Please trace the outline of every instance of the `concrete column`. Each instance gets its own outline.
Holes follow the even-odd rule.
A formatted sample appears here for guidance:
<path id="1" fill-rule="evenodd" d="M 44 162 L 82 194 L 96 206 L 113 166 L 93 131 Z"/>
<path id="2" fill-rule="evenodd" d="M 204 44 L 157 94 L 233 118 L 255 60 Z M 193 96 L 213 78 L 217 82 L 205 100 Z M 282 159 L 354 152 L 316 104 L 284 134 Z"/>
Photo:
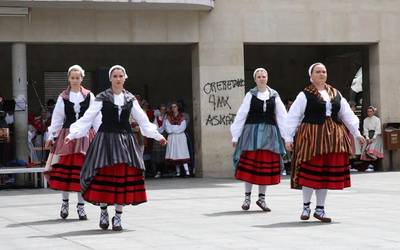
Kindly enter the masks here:
<path id="1" fill-rule="evenodd" d="M 200 99 L 201 95 L 200 77 L 199 58 L 199 45 L 194 45 L 192 49 L 192 86 L 193 108 L 193 118 L 194 146 L 195 156 L 196 176 L 203 176 L 203 169 L 202 160 L 203 156 L 202 141 L 202 137 L 201 105 Z"/>
<path id="2" fill-rule="evenodd" d="M 394 50 L 397 40 L 393 39 L 393 41 L 382 41 L 376 45 L 371 45 L 369 49 L 370 65 L 370 96 L 371 100 L 370 104 L 377 106 L 378 110 L 377 116 L 381 119 L 382 125 L 386 123 L 400 123 L 400 113 L 398 110 L 398 96 L 400 96 L 400 81 L 397 76 L 400 65 L 399 60 L 399 53 L 400 49 Z M 400 170 L 400 148 L 391 152 L 387 150 L 384 151 L 384 158 L 381 166 L 377 166 L 383 171 Z M 396 30 L 392 24 L 392 31 Z"/>
<path id="3" fill-rule="evenodd" d="M 28 161 L 27 133 L 28 129 L 27 114 L 27 73 L 26 50 L 26 45 L 23 43 L 16 43 L 12 45 L 12 72 L 13 92 L 13 96 L 16 101 L 16 109 L 23 109 L 20 111 L 15 111 L 15 128 L 16 150 L 16 155 L 17 159 Z"/>
<path id="4" fill-rule="evenodd" d="M 243 42 L 230 42 L 222 41 L 220 42 L 202 42 L 195 46 L 192 53 L 193 63 L 193 101 L 195 141 L 197 172 L 200 176 L 207 177 L 233 177 L 232 160 L 233 149 L 231 141 L 230 128 L 236 113 L 244 97 L 244 67 L 243 46 Z"/>

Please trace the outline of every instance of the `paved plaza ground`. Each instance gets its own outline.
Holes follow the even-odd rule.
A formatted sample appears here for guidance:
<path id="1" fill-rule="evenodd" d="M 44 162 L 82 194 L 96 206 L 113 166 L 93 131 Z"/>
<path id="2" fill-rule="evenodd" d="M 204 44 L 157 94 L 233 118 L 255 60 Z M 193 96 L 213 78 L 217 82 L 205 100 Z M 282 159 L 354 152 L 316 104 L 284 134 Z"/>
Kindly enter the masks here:
<path id="1" fill-rule="evenodd" d="M 289 180 L 286 176 L 279 185 L 267 188 L 267 202 L 272 212 L 263 212 L 255 205 L 257 188 L 253 187 L 253 196 L 252 205 L 249 211 L 241 211 L 244 190 L 242 182 L 228 179 L 197 178 L 148 180 L 147 185 L 149 202 L 138 206 L 125 207 L 122 222 L 124 228 L 123 232 L 103 231 L 98 228 L 99 208 L 90 204 L 86 205 L 89 221 L 79 221 L 75 210 L 76 196 L 70 195 L 70 217 L 66 220 L 59 219 L 60 196 L 58 192 L 47 189 L 0 190 L 0 250 L 19 249 L 97 249 L 250 249 L 400 249 L 400 172 L 352 174 L 352 187 L 343 191 L 329 191 L 326 206 L 328 215 L 335 220 L 330 224 L 323 224 L 313 219 L 305 223 L 299 220 L 302 202 L 301 192 L 289 189 Z"/>

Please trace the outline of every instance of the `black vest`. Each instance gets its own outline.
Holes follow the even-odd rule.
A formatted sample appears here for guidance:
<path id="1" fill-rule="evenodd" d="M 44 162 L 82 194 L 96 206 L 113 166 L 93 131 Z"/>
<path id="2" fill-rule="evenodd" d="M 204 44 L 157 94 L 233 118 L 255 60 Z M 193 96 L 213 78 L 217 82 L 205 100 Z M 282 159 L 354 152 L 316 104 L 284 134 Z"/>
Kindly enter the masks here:
<path id="1" fill-rule="evenodd" d="M 74 103 L 69 101 L 70 100 L 63 99 L 64 103 L 64 105 L 65 119 L 63 124 L 63 128 L 69 128 L 72 123 L 73 123 L 77 120 L 76 118 L 76 114 L 74 108 Z M 90 94 L 88 94 L 84 100 L 85 101 L 83 101 L 79 103 L 80 107 L 80 112 L 79 110 L 78 118 L 81 118 L 84 114 L 85 112 L 88 108 L 90 104 Z"/>
<path id="2" fill-rule="evenodd" d="M 249 112 L 248 113 L 245 124 L 253 124 L 262 123 L 276 125 L 275 116 L 275 97 L 271 97 L 271 98 L 265 101 L 259 99 L 254 95 L 252 95 Z M 266 110 L 264 111 L 264 101 L 266 105 Z"/>
<path id="3" fill-rule="evenodd" d="M 302 121 L 302 123 L 318 124 L 322 124 L 325 122 L 326 116 L 326 101 L 325 101 L 310 93 L 306 91 L 303 91 L 307 99 L 307 103 L 304 115 L 305 115 Z M 336 97 L 331 101 L 332 105 L 331 116 L 332 120 L 336 122 L 337 123 L 341 123 L 341 122 L 338 117 L 338 113 L 340 109 L 341 105 L 340 106 L 341 97 L 339 93 L 337 93 Z"/>
<path id="4" fill-rule="evenodd" d="M 99 129 L 99 132 L 122 133 L 133 133 L 133 131 L 129 121 L 130 116 L 133 105 L 132 101 L 127 102 L 126 104 L 121 107 L 122 109 L 120 117 L 118 114 L 118 105 L 105 100 L 103 100 L 103 106 L 101 110 L 102 114 L 102 123 Z"/>

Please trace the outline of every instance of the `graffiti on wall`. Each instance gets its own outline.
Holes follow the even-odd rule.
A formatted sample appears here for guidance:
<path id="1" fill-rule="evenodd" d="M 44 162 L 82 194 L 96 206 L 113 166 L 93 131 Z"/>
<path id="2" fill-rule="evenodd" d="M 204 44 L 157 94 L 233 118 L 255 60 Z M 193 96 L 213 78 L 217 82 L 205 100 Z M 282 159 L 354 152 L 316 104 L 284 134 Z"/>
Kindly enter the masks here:
<path id="1" fill-rule="evenodd" d="M 215 82 L 211 82 L 204 84 L 202 93 L 207 96 L 208 103 L 211 107 L 210 112 L 207 116 L 206 123 L 205 121 L 206 126 L 227 126 L 232 124 L 234 120 L 236 114 L 232 112 L 231 99 L 230 92 L 235 89 L 244 87 L 245 85 L 244 79 L 240 79 L 224 80 Z"/>

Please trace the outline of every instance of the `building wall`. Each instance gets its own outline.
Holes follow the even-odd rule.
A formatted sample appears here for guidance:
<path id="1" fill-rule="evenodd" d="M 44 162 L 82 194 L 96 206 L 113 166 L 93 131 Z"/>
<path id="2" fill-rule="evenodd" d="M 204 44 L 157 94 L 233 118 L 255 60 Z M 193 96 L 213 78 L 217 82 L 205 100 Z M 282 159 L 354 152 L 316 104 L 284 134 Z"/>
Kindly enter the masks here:
<path id="1" fill-rule="evenodd" d="M 193 96 L 195 128 L 197 136 L 196 147 L 203 176 L 232 176 L 230 156 L 232 152 L 229 130 L 229 116 L 237 110 L 243 97 L 245 87 L 240 85 L 244 77 L 244 44 L 364 44 L 369 46 L 371 102 L 377 104 L 383 122 L 400 121 L 400 112 L 397 106 L 400 93 L 400 80 L 396 74 L 400 65 L 400 31 L 397 26 L 400 22 L 400 1 L 349 0 L 335 1 L 301 0 L 294 1 L 282 0 L 217 0 L 213 10 L 209 12 L 185 11 L 148 11 L 122 10 L 114 11 L 89 9 L 81 10 L 57 9 L 32 9 L 31 23 L 22 18 L 0 17 L 0 41 L 9 42 L 21 41 L 25 42 L 116 43 L 193 43 Z M 221 84 L 231 84 L 232 89 L 220 90 L 210 93 L 204 91 L 204 85 Z M 224 100 L 220 106 L 214 107 L 212 100 L 219 97 Z M 223 116 L 222 122 L 207 122 L 211 114 L 211 118 Z M 394 158 L 399 166 L 400 153 L 395 153 Z M 388 165 L 387 159 L 384 165 L 386 169 Z"/>
<path id="2" fill-rule="evenodd" d="M 302 1 L 217 1 L 214 9 L 210 14 L 201 13 L 200 26 L 200 36 L 199 47 L 208 48 L 200 53 L 205 61 L 200 60 L 200 85 L 212 81 L 243 77 L 242 44 L 367 44 L 370 49 L 370 101 L 378 106 L 380 116 L 383 123 L 391 121 L 400 121 L 400 113 L 397 108 L 397 97 L 400 93 L 400 82 L 394 70 L 399 69 L 400 57 L 400 45 L 395 43 L 400 39 L 400 32 L 395 26 L 400 23 L 400 2 L 394 1 L 380 1 L 378 6 L 377 1 L 318 1 L 306 0 Z M 226 145 L 223 150 L 219 149 L 222 143 L 229 145 L 229 137 L 228 127 L 218 128 L 205 126 L 204 122 L 210 109 L 202 108 L 202 139 L 203 153 L 208 156 L 203 158 L 207 163 L 203 162 L 203 169 L 222 165 L 220 174 L 231 175 L 229 169 L 231 164 L 230 155 L 231 149 Z M 231 103 L 232 110 L 237 110 L 240 104 L 240 98 L 243 94 L 243 90 L 239 89 L 229 91 Z M 399 153 L 394 153 L 394 167 L 399 168 Z M 220 48 L 219 58 L 211 58 L 216 52 L 209 48 Z M 384 169 L 390 168 L 387 156 L 383 165 Z M 219 152 L 226 157 L 222 160 L 218 153 L 212 152 Z M 207 103 L 207 98 L 203 97 L 202 103 Z"/>

